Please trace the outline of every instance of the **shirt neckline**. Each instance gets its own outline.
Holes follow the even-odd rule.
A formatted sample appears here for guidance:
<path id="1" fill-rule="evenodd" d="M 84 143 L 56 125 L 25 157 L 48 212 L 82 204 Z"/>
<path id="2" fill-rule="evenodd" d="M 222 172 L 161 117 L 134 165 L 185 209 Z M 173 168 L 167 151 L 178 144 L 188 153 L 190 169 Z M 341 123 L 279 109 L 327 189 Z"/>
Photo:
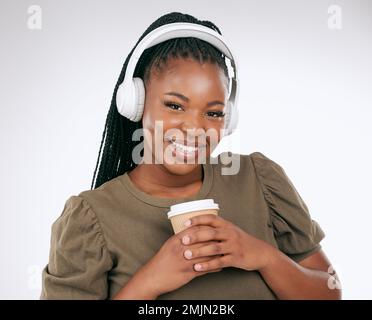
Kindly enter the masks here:
<path id="1" fill-rule="evenodd" d="M 202 163 L 204 174 L 202 185 L 197 194 L 193 196 L 189 197 L 177 198 L 169 198 L 157 197 L 144 192 L 136 187 L 131 180 L 127 172 L 120 176 L 120 181 L 125 188 L 134 196 L 139 200 L 153 206 L 166 208 L 178 203 L 189 201 L 198 200 L 204 199 L 210 191 L 213 181 L 213 168 L 212 164 L 206 161 L 206 163 Z"/>

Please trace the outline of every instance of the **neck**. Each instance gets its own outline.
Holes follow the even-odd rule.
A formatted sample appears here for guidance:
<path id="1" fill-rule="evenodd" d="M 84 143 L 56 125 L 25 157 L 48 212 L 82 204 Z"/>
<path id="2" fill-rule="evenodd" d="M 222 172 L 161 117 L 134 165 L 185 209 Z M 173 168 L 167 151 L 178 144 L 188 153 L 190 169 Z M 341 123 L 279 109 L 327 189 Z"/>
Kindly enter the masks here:
<path id="1" fill-rule="evenodd" d="M 134 184 L 141 190 L 152 195 L 175 198 L 186 196 L 191 196 L 197 193 L 202 184 L 203 176 L 203 169 L 202 165 L 198 165 L 194 170 L 187 174 L 183 175 L 179 175 L 171 173 L 161 164 L 139 164 L 135 169 L 128 173 L 129 176 Z"/>
<path id="2" fill-rule="evenodd" d="M 178 175 L 168 171 L 163 165 L 159 164 L 139 164 L 136 168 L 136 174 L 141 176 L 141 179 L 148 184 L 155 185 L 167 188 L 179 188 L 186 187 L 196 182 L 200 182 L 202 180 L 203 172 L 202 165 L 198 165 L 194 170 L 187 174 L 183 175 Z"/>

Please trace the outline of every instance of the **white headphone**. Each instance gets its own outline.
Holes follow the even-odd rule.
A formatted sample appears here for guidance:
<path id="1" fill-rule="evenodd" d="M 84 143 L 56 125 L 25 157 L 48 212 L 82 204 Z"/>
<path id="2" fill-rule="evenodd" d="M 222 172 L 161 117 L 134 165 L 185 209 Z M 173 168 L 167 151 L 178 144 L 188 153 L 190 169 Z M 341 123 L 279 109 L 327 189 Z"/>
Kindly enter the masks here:
<path id="1" fill-rule="evenodd" d="M 132 121 L 137 122 L 141 120 L 143 113 L 145 98 L 145 87 L 142 79 L 138 77 L 133 77 L 136 66 L 144 50 L 169 39 L 187 37 L 194 37 L 206 41 L 221 51 L 229 59 L 234 72 L 231 78 L 230 92 L 228 102 L 224 109 L 225 115 L 225 135 L 229 135 L 235 130 L 238 120 L 237 98 L 238 94 L 237 65 L 232 53 L 223 37 L 217 32 L 208 27 L 192 23 L 177 22 L 164 25 L 152 31 L 143 38 L 134 50 L 127 66 L 124 79 L 117 90 L 116 101 L 118 112 L 123 116 Z"/>

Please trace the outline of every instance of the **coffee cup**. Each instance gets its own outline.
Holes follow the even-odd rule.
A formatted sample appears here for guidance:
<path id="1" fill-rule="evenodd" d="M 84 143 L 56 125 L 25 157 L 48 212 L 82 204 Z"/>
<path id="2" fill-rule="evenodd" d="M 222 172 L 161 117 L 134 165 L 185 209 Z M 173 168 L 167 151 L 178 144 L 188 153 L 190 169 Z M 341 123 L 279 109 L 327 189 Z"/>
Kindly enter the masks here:
<path id="1" fill-rule="evenodd" d="M 213 199 L 205 199 L 201 200 L 197 200 L 185 202 L 170 206 L 170 210 L 167 214 L 169 220 L 170 219 L 175 234 L 176 234 L 182 231 L 187 228 L 184 224 L 187 220 L 195 216 L 207 214 L 211 214 L 218 215 L 219 207 L 217 203 L 215 203 Z"/>

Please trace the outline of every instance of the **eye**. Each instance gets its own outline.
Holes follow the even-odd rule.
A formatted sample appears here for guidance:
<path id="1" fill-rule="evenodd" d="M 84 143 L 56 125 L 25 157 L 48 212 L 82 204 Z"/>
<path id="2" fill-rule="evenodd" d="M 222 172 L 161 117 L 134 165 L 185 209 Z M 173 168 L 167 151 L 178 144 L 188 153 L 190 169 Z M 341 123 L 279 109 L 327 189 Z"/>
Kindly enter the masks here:
<path id="1" fill-rule="evenodd" d="M 179 105 L 175 103 L 171 102 L 164 102 L 164 105 L 169 108 L 173 110 L 182 110 L 182 106 Z"/>
<path id="2" fill-rule="evenodd" d="M 221 118 L 225 116 L 225 113 L 222 111 L 209 111 L 211 112 L 207 112 L 207 115 L 214 118 L 218 118 L 222 117 Z"/>

